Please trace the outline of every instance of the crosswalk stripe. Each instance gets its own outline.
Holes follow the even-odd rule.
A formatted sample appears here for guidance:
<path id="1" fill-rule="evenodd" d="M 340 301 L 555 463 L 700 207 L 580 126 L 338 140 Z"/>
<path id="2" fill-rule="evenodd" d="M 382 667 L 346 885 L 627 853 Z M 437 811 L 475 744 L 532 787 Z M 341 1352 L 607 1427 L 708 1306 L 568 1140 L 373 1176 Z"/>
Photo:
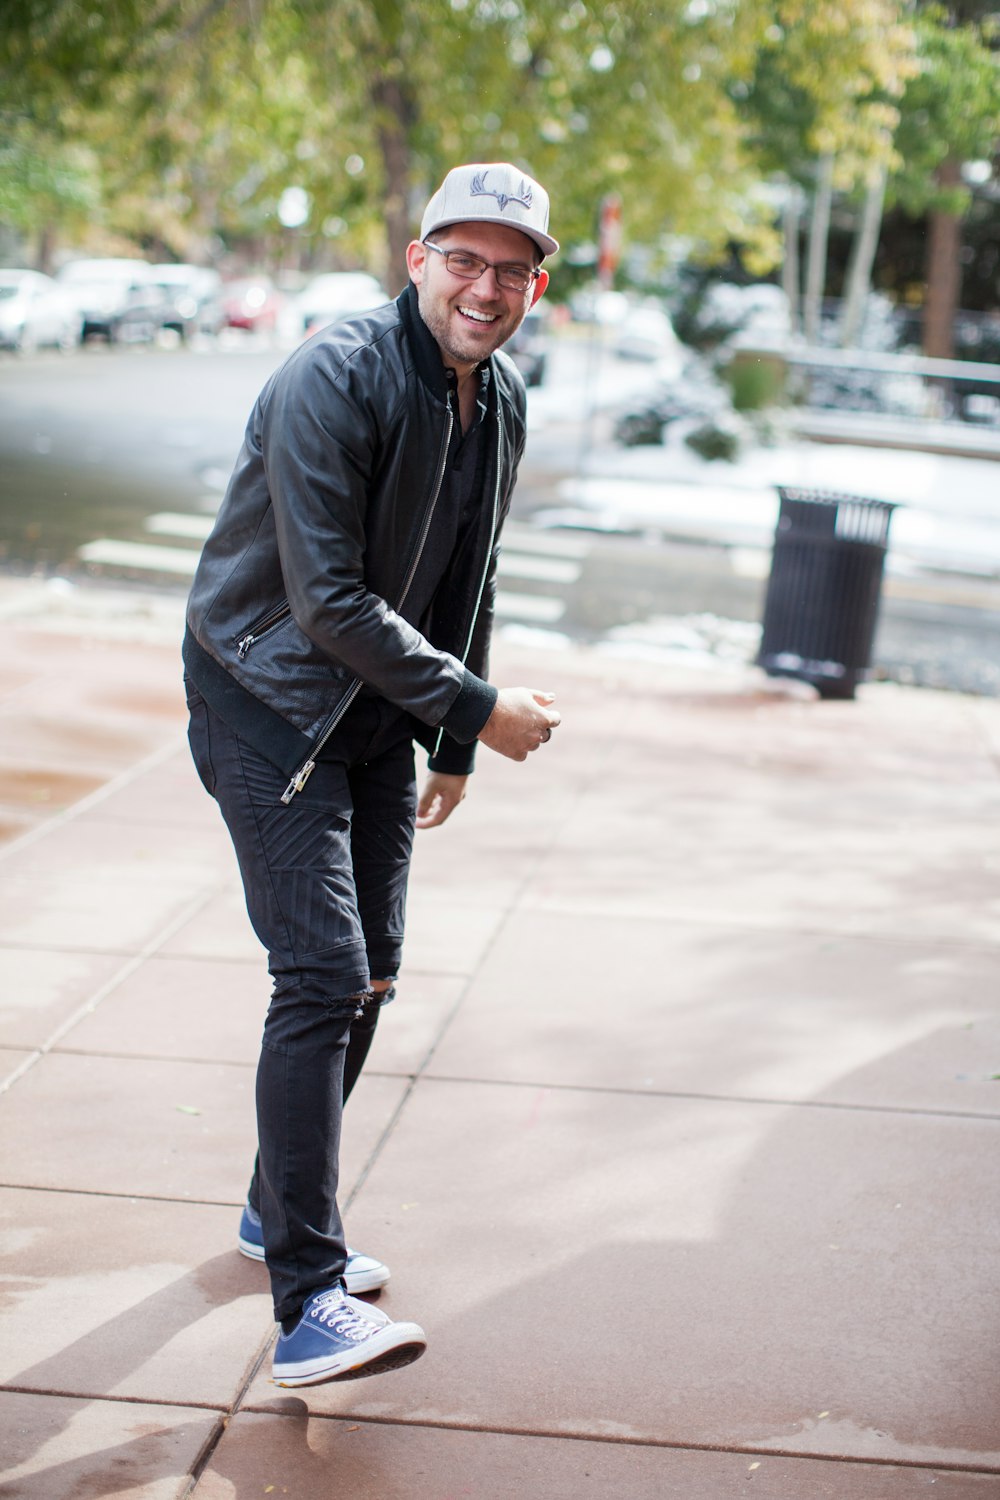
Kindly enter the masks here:
<path id="1" fill-rule="evenodd" d="M 79 549 L 80 558 L 87 562 L 151 572 L 170 573 L 193 576 L 199 562 L 199 550 L 122 541 L 104 538 L 86 544 Z"/>
<path id="2" fill-rule="evenodd" d="M 505 529 L 506 550 L 500 555 L 499 570 L 501 577 L 568 586 L 577 582 L 581 573 L 581 561 L 591 549 L 586 539 L 548 535 L 514 522 Z M 152 573 L 170 573 L 189 577 L 195 572 L 199 557 L 198 549 L 101 538 L 81 546 L 79 555 L 84 562 Z M 550 624 L 560 619 L 566 610 L 566 601 L 555 597 L 524 594 L 509 590 L 498 590 L 496 613 L 508 619 Z M 203 542 L 215 524 L 213 516 L 167 511 L 148 516 L 144 527 L 152 535 Z"/>
<path id="3" fill-rule="evenodd" d="M 156 535 L 166 535 L 189 538 L 195 540 L 206 540 L 214 524 L 214 516 L 187 513 L 161 512 L 148 517 L 145 522 L 145 530 Z"/>
<path id="4" fill-rule="evenodd" d="M 521 553 L 503 551 L 499 557 L 498 571 L 501 576 L 568 585 L 577 582 L 581 573 L 581 564 L 559 558 L 543 557 Z"/>
<path id="5" fill-rule="evenodd" d="M 538 528 L 513 521 L 506 521 L 502 534 L 502 543 L 505 549 L 572 558 L 582 560 L 589 554 L 592 544 L 589 538 L 554 532 L 544 532 Z"/>
<path id="6" fill-rule="evenodd" d="M 129 542 L 105 538 L 84 545 L 80 550 L 80 556 L 86 562 L 156 573 L 171 573 L 192 576 L 197 566 L 200 553 L 195 549 Z M 553 623 L 561 618 L 566 608 L 566 601 L 557 598 L 498 590 L 495 608 L 498 616 L 541 623 Z"/>
<path id="7" fill-rule="evenodd" d="M 499 590 L 496 596 L 495 610 L 498 617 L 527 620 L 537 623 L 553 623 L 561 618 L 566 608 L 566 601 L 550 597 L 512 593 Z"/>

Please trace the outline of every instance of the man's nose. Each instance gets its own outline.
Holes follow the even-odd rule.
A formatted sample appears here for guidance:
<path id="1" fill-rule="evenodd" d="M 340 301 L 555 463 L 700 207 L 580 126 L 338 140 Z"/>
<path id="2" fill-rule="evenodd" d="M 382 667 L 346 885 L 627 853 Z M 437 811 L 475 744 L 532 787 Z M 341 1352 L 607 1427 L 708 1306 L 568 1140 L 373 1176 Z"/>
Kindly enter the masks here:
<path id="1" fill-rule="evenodd" d="M 497 297 L 502 295 L 502 289 L 497 279 L 496 269 L 488 265 L 481 275 L 476 280 L 476 286 L 482 291 L 484 295 Z"/>

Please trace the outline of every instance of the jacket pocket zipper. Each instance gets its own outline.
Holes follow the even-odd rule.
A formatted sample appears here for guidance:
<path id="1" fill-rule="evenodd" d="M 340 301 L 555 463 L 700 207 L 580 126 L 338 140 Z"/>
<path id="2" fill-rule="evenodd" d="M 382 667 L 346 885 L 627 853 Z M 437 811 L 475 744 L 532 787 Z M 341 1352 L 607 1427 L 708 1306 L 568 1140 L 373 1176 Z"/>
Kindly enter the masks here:
<path id="1" fill-rule="evenodd" d="M 290 607 L 287 600 L 252 624 L 248 630 L 237 642 L 237 655 L 239 660 L 245 660 L 250 648 L 264 635 L 276 627 L 290 616 Z"/>
<path id="2" fill-rule="evenodd" d="M 289 805 L 296 794 L 303 790 L 317 763 L 317 759 L 334 731 L 361 690 L 362 684 L 361 679 L 355 679 L 338 708 L 327 723 L 314 745 L 311 755 L 293 776 L 280 799 L 283 805 Z"/>

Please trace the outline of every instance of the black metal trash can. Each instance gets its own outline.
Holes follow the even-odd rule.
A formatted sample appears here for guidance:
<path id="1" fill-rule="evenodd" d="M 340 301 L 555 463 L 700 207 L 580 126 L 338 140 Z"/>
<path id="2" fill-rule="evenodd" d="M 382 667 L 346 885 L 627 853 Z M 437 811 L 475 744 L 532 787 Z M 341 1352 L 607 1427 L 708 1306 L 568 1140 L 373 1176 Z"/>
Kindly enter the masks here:
<path id="1" fill-rule="evenodd" d="M 765 601 L 762 637 L 757 662 L 769 675 L 794 677 L 813 683 L 823 698 L 853 698 L 858 680 L 865 678 L 870 664 L 891 518 L 894 503 L 796 488 L 779 487 L 780 506 L 769 582 Z"/>

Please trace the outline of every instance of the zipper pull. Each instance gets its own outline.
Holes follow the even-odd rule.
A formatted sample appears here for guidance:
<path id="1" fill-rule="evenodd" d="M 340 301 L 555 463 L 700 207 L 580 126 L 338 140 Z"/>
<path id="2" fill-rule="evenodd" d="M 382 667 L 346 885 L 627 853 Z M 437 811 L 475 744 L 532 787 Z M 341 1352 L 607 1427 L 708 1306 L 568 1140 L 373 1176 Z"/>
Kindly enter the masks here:
<path id="1" fill-rule="evenodd" d="M 301 792 L 315 767 L 316 762 L 308 759 L 293 777 L 280 800 L 285 805 L 289 805 L 296 793 Z"/>
<path id="2" fill-rule="evenodd" d="M 239 660 L 244 660 L 249 650 L 256 638 L 253 633 L 247 633 L 238 643 L 237 655 Z"/>

